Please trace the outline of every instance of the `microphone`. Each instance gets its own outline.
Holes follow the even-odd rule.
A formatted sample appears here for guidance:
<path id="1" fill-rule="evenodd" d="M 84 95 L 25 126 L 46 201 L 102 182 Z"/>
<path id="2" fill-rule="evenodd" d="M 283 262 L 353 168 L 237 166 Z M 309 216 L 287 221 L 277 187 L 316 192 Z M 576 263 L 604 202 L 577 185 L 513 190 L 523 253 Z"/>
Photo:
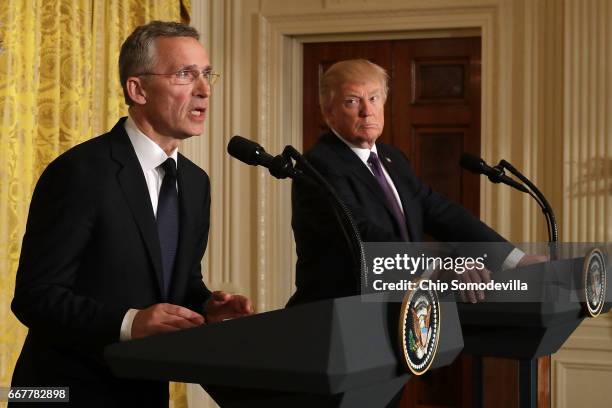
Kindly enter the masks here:
<path id="1" fill-rule="evenodd" d="M 255 166 L 261 165 L 269 170 L 270 174 L 277 178 L 281 179 L 289 177 L 292 178 L 297 176 L 299 177 L 290 160 L 281 155 L 273 156 L 267 153 L 262 146 L 250 140 L 238 135 L 234 135 L 230 140 L 227 147 L 228 153 L 233 157 L 247 164 Z"/>
<path id="2" fill-rule="evenodd" d="M 478 174 L 483 174 L 487 176 L 491 182 L 498 183 L 502 183 L 526 193 L 530 193 L 522 184 L 505 175 L 503 169 L 497 166 L 493 167 L 487 165 L 483 159 L 468 153 L 463 153 L 460 160 L 460 166 L 469 171 Z"/>
<path id="3" fill-rule="evenodd" d="M 228 142 L 227 150 L 230 155 L 247 164 L 256 166 L 261 165 L 268 168 L 274 158 L 269 154 L 265 152 L 264 148 L 255 142 L 238 135 L 231 137 L 229 144 Z"/>

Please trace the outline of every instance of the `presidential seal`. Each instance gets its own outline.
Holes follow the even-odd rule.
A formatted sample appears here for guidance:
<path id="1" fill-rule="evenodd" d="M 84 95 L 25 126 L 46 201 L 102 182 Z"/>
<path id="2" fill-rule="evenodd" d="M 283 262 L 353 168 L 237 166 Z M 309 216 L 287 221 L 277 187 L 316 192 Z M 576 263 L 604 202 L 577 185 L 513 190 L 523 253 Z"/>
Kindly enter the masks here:
<path id="1" fill-rule="evenodd" d="M 607 285 L 605 259 L 601 249 L 595 248 L 585 257 L 583 271 L 584 295 L 585 296 L 584 307 L 588 315 L 595 317 L 599 315 L 604 305 L 606 297 L 606 291 Z"/>
<path id="2" fill-rule="evenodd" d="M 434 290 L 422 290 L 417 283 L 415 289 L 407 291 L 400 310 L 399 333 L 399 342 L 404 364 L 414 375 L 421 375 L 429 369 L 436 355 L 440 333 L 440 306 L 437 294 Z"/>

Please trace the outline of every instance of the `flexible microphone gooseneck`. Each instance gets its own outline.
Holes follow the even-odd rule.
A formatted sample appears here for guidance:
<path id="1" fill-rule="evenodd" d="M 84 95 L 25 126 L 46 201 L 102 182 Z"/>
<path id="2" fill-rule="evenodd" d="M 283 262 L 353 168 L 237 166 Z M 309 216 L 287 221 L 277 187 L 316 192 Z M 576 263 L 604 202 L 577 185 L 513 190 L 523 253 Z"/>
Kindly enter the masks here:
<path id="1" fill-rule="evenodd" d="M 529 192 L 524 186 L 504 174 L 503 168 L 497 167 L 490 167 L 483 159 L 465 152 L 461 157 L 460 162 L 460 166 L 467 170 L 477 174 L 483 174 L 487 176 L 491 182 L 498 183 L 503 183 L 521 191 L 527 193 Z"/>
<path id="2" fill-rule="evenodd" d="M 557 259 L 557 255 L 556 246 L 552 244 L 558 242 L 558 228 L 552 208 L 544 196 L 536 186 L 513 166 L 508 162 L 502 159 L 497 166 L 492 167 L 488 165 L 483 159 L 465 152 L 460 159 L 460 166 L 474 173 L 487 175 L 489 180 L 495 183 L 503 183 L 528 194 L 537 202 L 546 218 L 549 241 L 550 254 L 551 260 Z M 524 185 L 504 174 L 504 169 L 508 170 L 517 178 L 524 183 Z"/>
<path id="3" fill-rule="evenodd" d="M 546 198 L 534 184 L 514 167 L 508 162 L 502 159 L 499 164 L 499 166 L 508 170 L 528 186 L 531 191 L 533 191 L 532 197 L 537 201 L 546 217 L 547 221 L 550 242 L 558 242 L 558 227 L 553 210 Z"/>

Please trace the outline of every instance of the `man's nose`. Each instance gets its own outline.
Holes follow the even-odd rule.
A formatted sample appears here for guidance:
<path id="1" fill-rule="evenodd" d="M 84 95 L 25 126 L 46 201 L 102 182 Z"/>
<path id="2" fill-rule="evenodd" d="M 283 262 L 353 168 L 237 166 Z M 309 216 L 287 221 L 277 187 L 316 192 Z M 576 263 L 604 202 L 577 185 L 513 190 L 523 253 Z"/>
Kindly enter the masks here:
<path id="1" fill-rule="evenodd" d="M 211 86 L 208 81 L 204 75 L 199 75 L 194 82 L 193 95 L 205 98 L 209 96 L 211 92 Z"/>
<path id="2" fill-rule="evenodd" d="M 361 104 L 360 109 L 360 115 L 363 117 L 371 116 L 373 113 L 371 104 L 366 100 Z"/>

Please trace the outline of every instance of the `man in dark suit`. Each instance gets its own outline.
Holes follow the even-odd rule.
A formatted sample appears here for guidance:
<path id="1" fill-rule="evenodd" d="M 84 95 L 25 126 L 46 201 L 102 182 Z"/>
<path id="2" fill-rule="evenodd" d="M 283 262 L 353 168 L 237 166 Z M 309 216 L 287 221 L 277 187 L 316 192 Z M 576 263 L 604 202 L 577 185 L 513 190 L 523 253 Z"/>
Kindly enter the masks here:
<path id="1" fill-rule="evenodd" d="M 323 115 L 330 130 L 322 135 L 314 147 L 304 155 L 331 185 L 348 208 L 364 242 L 382 242 L 423 241 L 424 232 L 441 241 L 452 242 L 506 242 L 501 236 L 470 214 L 467 210 L 436 192 L 416 177 L 407 159 L 400 150 L 377 141 L 383 130 L 388 77 L 384 69 L 366 60 L 350 60 L 336 63 L 325 72 L 320 81 L 320 103 Z M 296 292 L 289 301 L 290 305 L 328 298 L 354 295 L 360 292 L 360 269 L 351 256 L 344 236 L 333 214 L 331 205 L 320 190 L 306 183 L 294 181 L 292 196 L 292 224 L 297 247 Z M 508 268 L 543 260 L 542 257 L 526 255 L 508 244 L 508 249 L 494 260 L 488 259 L 498 267 Z M 489 281 L 489 271 L 483 269 L 463 273 L 462 279 L 476 282 Z M 482 293 L 469 293 L 470 300 L 475 302 Z"/>
<path id="2" fill-rule="evenodd" d="M 209 291 L 202 280 L 200 263 L 206 248 L 209 229 L 210 185 L 207 173 L 176 151 L 182 140 L 203 133 L 214 74 L 196 29 L 179 23 L 153 22 L 135 30 L 123 43 L 119 60 L 120 76 L 130 117 L 121 119 L 110 132 L 72 148 L 52 162 L 43 173 L 34 191 L 21 253 L 12 310 L 29 331 L 13 375 L 12 387 L 68 386 L 72 406 L 168 406 L 168 384 L 164 382 L 125 380 L 113 377 L 103 359 L 103 348 L 110 343 L 193 327 L 210 322 L 252 313 L 251 303 L 242 296 Z"/>

